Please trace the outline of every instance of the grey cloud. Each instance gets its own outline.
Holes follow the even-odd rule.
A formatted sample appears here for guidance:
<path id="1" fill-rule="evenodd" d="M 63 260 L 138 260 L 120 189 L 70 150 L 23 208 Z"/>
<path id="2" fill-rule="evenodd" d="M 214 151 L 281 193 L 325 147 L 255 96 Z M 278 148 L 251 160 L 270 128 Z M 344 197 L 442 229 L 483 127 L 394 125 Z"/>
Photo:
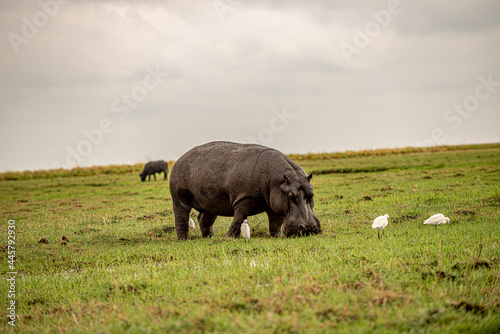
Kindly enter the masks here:
<path id="1" fill-rule="evenodd" d="M 386 9 L 389 1 L 282 1 L 236 1 L 222 22 L 213 1 L 192 2 L 174 1 L 73 1 L 61 7 L 61 11 L 26 44 L 20 45 L 19 53 L 14 53 L 7 38 L 1 39 L 0 72 L 1 170 L 49 168 L 54 161 L 64 162 L 68 145 L 74 149 L 85 137 L 81 131 L 96 128 L 102 119 L 109 118 L 115 127 L 83 160 L 83 165 L 144 161 L 150 157 L 174 159 L 194 145 L 217 139 L 246 141 L 268 127 L 274 109 L 285 107 L 297 117 L 266 144 L 288 152 L 325 151 L 414 145 L 429 137 L 435 128 L 442 128 L 448 137 L 446 143 L 496 141 L 500 139 L 492 124 L 498 124 L 499 91 L 494 93 L 456 130 L 442 118 L 444 111 L 474 92 L 479 76 L 491 74 L 500 82 L 499 24 L 496 19 L 500 4 L 496 1 L 401 1 L 403 10 L 348 63 L 338 46 L 343 42 L 353 43 L 357 30 L 373 19 L 373 12 Z M 142 84 L 148 68 L 157 66 L 169 74 L 122 121 L 113 110 L 113 102 Z M 0 6 L 0 34 L 5 37 L 10 32 L 20 32 L 23 16 L 30 18 L 40 8 L 38 3 L 2 2 Z M 7 144 L 17 135 L 16 145 Z"/>

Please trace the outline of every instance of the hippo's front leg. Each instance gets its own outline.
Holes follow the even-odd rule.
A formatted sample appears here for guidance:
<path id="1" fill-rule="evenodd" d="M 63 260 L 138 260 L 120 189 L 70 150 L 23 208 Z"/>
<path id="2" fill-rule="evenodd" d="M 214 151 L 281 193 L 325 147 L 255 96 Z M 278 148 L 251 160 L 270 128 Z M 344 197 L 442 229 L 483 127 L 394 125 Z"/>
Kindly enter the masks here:
<path id="1" fill-rule="evenodd" d="M 243 200 L 238 203 L 234 208 L 234 217 L 232 222 L 226 235 L 229 237 L 239 238 L 241 233 L 241 226 L 243 222 L 248 216 L 254 204 L 253 200 Z"/>
<path id="2" fill-rule="evenodd" d="M 282 237 L 282 227 L 285 217 L 277 214 L 275 212 L 271 211 L 267 211 L 266 213 L 267 213 L 269 221 L 269 227 L 270 235 L 273 237 Z"/>

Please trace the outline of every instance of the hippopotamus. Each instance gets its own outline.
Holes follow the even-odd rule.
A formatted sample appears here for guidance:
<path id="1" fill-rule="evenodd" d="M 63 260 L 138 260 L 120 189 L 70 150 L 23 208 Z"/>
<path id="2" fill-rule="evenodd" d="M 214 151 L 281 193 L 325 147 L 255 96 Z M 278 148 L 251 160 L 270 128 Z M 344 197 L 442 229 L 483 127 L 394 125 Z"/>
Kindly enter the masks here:
<path id="1" fill-rule="evenodd" d="M 312 178 L 312 173 L 308 175 L 299 165 L 278 150 L 255 144 L 245 144 L 217 141 L 201 145 L 193 148 L 180 157 L 171 169 L 170 188 L 175 219 L 175 229 L 179 240 L 188 238 L 190 212 L 193 208 L 198 211 L 198 223 L 203 237 L 214 236 L 213 224 L 218 216 L 234 217 L 226 236 L 239 238 L 241 225 L 247 217 L 265 212 L 269 220 L 269 229 L 271 237 L 292 236 L 302 236 L 321 233 L 320 221 L 314 213 L 313 187 L 310 182 Z"/>
<path id="2" fill-rule="evenodd" d="M 168 164 L 164 161 L 159 160 L 161 161 L 154 161 L 146 163 L 142 173 L 140 175 L 141 181 L 144 182 L 146 178 L 147 176 L 149 182 L 151 179 L 150 175 L 153 175 L 156 182 L 156 173 L 164 173 L 164 180 L 166 180 L 168 176 Z"/>

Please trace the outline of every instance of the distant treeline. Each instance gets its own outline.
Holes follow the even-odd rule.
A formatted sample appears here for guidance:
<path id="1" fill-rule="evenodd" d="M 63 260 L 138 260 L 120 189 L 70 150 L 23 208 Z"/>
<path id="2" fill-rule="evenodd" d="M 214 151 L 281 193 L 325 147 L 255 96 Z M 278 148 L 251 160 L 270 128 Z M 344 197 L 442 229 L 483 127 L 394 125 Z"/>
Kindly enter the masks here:
<path id="1" fill-rule="evenodd" d="M 340 159 L 357 157 L 376 156 L 401 155 L 405 154 L 426 153 L 441 152 L 460 151 L 482 149 L 500 148 L 500 143 L 493 143 L 491 144 L 482 144 L 460 145 L 441 146 L 423 147 L 419 148 L 415 147 L 411 147 L 387 149 L 352 151 L 328 153 L 318 153 L 296 154 L 287 154 L 293 161 L 302 161 L 306 160 L 311 161 Z"/>
<path id="2" fill-rule="evenodd" d="M 368 150 L 327 153 L 287 154 L 291 159 L 297 161 L 307 161 L 330 160 L 358 157 L 399 155 L 406 154 L 459 151 L 500 148 L 500 143 L 494 143 L 492 144 L 458 145 L 450 146 L 438 146 L 417 148 L 413 147 L 389 149 Z M 36 179 L 41 178 L 61 178 L 77 176 L 84 176 L 110 174 L 122 174 L 135 172 L 140 173 L 144 167 L 144 163 L 139 163 L 132 165 L 117 165 L 84 167 L 77 167 L 70 169 L 58 169 L 0 173 L 0 181 Z M 348 169 L 336 172 L 343 172 L 348 173 L 353 171 Z M 173 166 L 174 162 L 169 160 L 169 169 Z M 317 174 L 325 174 L 333 171 L 317 172 Z"/>
<path id="3" fill-rule="evenodd" d="M 135 164 L 133 165 L 113 165 L 103 166 L 81 167 L 77 167 L 70 169 L 63 169 L 39 170 L 33 171 L 11 172 L 5 172 L 0 174 L 0 181 L 13 180 L 22 180 L 44 178 L 60 178 L 78 176 L 84 176 L 108 174 L 122 174 L 134 172 L 140 173 L 145 164 Z"/>

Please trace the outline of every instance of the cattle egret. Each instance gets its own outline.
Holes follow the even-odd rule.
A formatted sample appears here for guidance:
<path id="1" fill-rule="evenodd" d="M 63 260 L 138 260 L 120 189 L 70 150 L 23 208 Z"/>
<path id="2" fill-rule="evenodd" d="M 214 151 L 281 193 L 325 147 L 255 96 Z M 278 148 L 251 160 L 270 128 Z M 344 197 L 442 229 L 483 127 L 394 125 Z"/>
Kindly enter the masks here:
<path id="1" fill-rule="evenodd" d="M 426 220 L 425 219 L 424 224 L 430 225 L 434 225 L 436 229 L 437 225 L 445 224 L 448 222 L 450 222 L 450 219 L 442 214 L 438 213 L 440 214 L 436 214 L 430 217 Z"/>
<path id="2" fill-rule="evenodd" d="M 388 224 L 388 218 L 390 218 L 391 217 L 387 214 L 383 215 L 385 216 L 380 216 L 374 219 L 372 226 L 372 229 L 377 229 L 378 231 L 378 236 L 380 239 L 380 229 L 384 230 L 385 228 Z"/>
<path id="3" fill-rule="evenodd" d="M 241 232 L 244 238 L 248 241 L 250 238 L 250 228 L 248 224 L 247 220 L 244 220 L 244 221 L 241 226 Z"/>
<path id="4" fill-rule="evenodd" d="M 192 218 L 189 218 L 189 229 L 191 230 L 195 230 L 196 228 L 195 224 Z"/>

